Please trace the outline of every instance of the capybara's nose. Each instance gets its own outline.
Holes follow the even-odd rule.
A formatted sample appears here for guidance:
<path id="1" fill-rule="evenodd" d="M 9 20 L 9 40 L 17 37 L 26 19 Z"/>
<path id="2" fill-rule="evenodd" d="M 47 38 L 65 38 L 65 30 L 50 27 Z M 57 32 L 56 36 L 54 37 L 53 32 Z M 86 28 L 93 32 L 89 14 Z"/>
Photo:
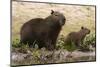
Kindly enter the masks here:
<path id="1" fill-rule="evenodd" d="M 90 34 L 90 29 L 89 32 Z"/>
<path id="2" fill-rule="evenodd" d="M 66 21 L 65 17 L 63 20 Z"/>
<path id="3" fill-rule="evenodd" d="M 89 35 L 90 33 L 90 29 L 88 33 Z"/>

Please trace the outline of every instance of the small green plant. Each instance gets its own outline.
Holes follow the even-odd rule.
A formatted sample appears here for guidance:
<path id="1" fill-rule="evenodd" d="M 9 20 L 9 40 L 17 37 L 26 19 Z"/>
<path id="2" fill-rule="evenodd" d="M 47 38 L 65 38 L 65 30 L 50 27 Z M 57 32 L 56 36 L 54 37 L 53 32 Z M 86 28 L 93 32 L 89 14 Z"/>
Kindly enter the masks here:
<path id="1" fill-rule="evenodd" d="M 32 53 L 33 57 L 38 58 L 40 58 L 40 51 L 36 49 L 34 49 L 34 51 Z"/>
<path id="2" fill-rule="evenodd" d="M 12 41 L 12 47 L 19 48 L 17 47 L 21 47 L 20 42 L 20 40 L 18 39 L 16 39 Z"/>
<path id="3" fill-rule="evenodd" d="M 68 50 L 68 51 L 72 52 L 77 49 L 76 44 L 75 46 L 74 42 L 70 41 L 70 42 L 64 44 L 64 49 Z"/>
<path id="4" fill-rule="evenodd" d="M 92 34 L 88 36 L 84 39 L 83 44 L 85 46 L 89 46 L 90 45 L 95 46 L 96 45 L 95 42 L 96 44 L 96 39 L 95 34 Z"/>
<path id="5" fill-rule="evenodd" d="M 37 63 L 40 63 L 40 57 L 41 55 L 40 50 L 36 49 L 34 49 L 34 52 L 33 50 L 32 55 L 35 60 L 33 60 Z"/>
<path id="6" fill-rule="evenodd" d="M 65 40 L 63 35 L 62 35 L 58 38 L 57 45 L 57 49 L 61 49 L 61 48 L 65 49 L 69 51 L 72 51 L 76 49 L 76 48 L 75 44 L 71 41 L 68 43 L 64 43 L 64 39 Z"/>
<path id="7" fill-rule="evenodd" d="M 59 37 L 57 41 L 57 45 L 56 43 L 57 46 L 57 50 L 58 49 L 64 48 L 63 43 L 64 45 L 64 36 L 63 35 L 59 36 Z"/>
<path id="8" fill-rule="evenodd" d="M 94 45 L 95 47 L 96 43 L 95 44 L 96 40 L 95 34 L 90 34 L 92 35 L 89 35 L 86 37 L 85 38 L 82 45 L 81 50 L 84 51 L 93 51 L 93 49 L 90 49 L 93 48 Z M 91 45 L 92 47 L 90 47 Z"/>

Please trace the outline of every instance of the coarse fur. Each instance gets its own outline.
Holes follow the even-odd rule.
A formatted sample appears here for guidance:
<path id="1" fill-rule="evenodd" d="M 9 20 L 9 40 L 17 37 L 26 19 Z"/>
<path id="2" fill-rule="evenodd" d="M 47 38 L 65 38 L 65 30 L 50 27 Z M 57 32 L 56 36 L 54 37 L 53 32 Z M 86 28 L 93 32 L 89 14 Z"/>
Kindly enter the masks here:
<path id="1" fill-rule="evenodd" d="M 62 13 L 55 11 L 51 10 L 51 15 L 43 19 L 44 18 L 38 18 L 32 19 L 24 24 L 21 29 L 20 34 L 20 42 L 24 44 L 27 44 L 27 42 L 30 47 L 34 46 L 34 44 L 37 44 L 39 48 L 45 47 L 46 48 L 49 50 L 51 50 L 55 49 L 56 45 L 56 41 L 59 34 L 63 25 L 64 25 L 66 20 L 64 15 Z"/>
<path id="2" fill-rule="evenodd" d="M 77 32 L 72 32 L 67 35 L 65 39 L 65 45 L 71 45 L 69 44 L 74 43 L 75 46 L 80 47 L 82 46 L 84 38 L 86 37 L 86 35 L 90 33 L 90 30 L 84 27 L 81 27 L 81 30 Z"/>

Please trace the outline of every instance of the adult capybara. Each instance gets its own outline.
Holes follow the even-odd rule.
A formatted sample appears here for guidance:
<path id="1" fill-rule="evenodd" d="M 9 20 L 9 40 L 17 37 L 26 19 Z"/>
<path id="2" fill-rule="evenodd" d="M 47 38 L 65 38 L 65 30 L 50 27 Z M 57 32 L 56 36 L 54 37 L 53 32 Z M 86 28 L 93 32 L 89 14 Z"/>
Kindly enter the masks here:
<path id="1" fill-rule="evenodd" d="M 37 44 L 39 48 L 45 47 L 46 48 L 49 50 L 51 50 L 55 49 L 56 45 L 56 42 L 58 35 L 59 34 L 62 27 L 65 23 L 66 20 L 64 15 L 62 13 L 55 11 L 51 10 L 51 14 L 47 17 L 43 19 L 44 18 L 38 18 L 32 19 L 24 24 L 21 29 L 20 33 L 21 43 L 27 44 L 28 43 L 30 47 L 34 45 L 35 44 Z"/>
<path id="2" fill-rule="evenodd" d="M 81 46 L 83 43 L 83 41 L 86 35 L 90 33 L 90 30 L 84 27 L 81 27 L 81 30 L 77 32 L 73 32 L 69 33 L 65 39 L 65 45 L 69 45 L 73 43 L 75 46 L 80 47 L 81 47 Z"/>

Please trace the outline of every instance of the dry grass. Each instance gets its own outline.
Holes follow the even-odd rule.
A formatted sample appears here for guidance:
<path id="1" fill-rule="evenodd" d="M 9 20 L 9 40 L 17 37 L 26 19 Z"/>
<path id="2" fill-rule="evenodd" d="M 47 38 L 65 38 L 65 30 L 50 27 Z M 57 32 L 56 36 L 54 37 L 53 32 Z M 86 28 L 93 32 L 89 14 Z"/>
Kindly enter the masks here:
<path id="1" fill-rule="evenodd" d="M 92 34 L 95 30 L 95 7 L 93 6 L 86 6 L 70 5 L 65 5 L 53 4 L 39 3 L 23 2 L 19 2 L 13 1 L 12 4 L 12 38 L 17 39 L 15 38 L 19 38 L 19 34 L 21 26 L 27 21 L 33 18 L 37 18 L 38 17 L 43 18 L 47 17 L 50 13 L 51 10 L 56 10 L 62 12 L 65 16 L 67 20 L 65 25 L 64 25 L 60 34 L 64 35 L 64 36 L 68 34 L 70 32 L 79 30 L 81 26 L 84 26 L 90 29 Z"/>

